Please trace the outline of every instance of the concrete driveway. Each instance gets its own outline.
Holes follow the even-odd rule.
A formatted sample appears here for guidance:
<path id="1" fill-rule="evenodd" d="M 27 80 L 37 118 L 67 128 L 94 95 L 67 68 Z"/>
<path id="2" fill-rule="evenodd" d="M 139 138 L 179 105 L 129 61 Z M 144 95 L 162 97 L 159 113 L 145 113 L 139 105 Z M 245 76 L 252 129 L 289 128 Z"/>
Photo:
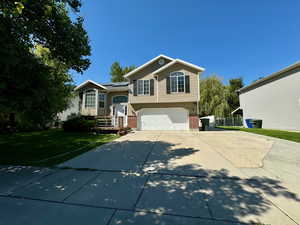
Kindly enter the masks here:
<path id="1" fill-rule="evenodd" d="M 236 131 L 223 131 L 221 132 L 138 132 L 127 135 L 71 160 L 53 169 L 45 169 L 26 167 L 0 167 L 0 225 L 23 224 L 103 225 L 131 224 L 190 225 L 242 224 L 249 223 L 280 225 L 300 224 L 300 144 Z"/>

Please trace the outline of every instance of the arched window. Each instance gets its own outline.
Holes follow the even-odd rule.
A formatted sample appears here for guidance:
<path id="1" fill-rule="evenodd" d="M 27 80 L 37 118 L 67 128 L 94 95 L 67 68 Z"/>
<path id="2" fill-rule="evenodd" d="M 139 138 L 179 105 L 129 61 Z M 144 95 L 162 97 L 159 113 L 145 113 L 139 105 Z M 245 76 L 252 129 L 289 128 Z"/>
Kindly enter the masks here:
<path id="1" fill-rule="evenodd" d="M 172 72 L 170 75 L 170 85 L 171 93 L 185 92 L 185 74 L 182 72 Z"/>
<path id="2" fill-rule="evenodd" d="M 96 91 L 94 90 L 87 90 L 85 93 L 85 107 L 88 108 L 95 108 L 96 104 Z"/>
<path id="3" fill-rule="evenodd" d="M 124 96 L 126 95 L 122 96 L 114 96 L 112 102 L 113 104 L 122 103 L 127 103 L 128 101 L 128 96 Z"/>

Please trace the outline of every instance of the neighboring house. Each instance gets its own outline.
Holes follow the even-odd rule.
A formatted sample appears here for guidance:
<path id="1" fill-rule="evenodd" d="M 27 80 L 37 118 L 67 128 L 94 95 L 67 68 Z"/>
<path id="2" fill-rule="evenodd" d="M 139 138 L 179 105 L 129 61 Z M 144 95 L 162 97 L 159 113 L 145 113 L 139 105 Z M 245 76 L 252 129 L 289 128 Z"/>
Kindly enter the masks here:
<path id="1" fill-rule="evenodd" d="M 240 107 L 243 111 L 244 123 L 246 127 L 245 119 L 249 118 L 262 119 L 263 121 L 263 128 L 290 130 L 300 130 L 300 62 L 298 62 L 257 81 L 248 86 L 244 87 L 239 90 Z"/>
<path id="2" fill-rule="evenodd" d="M 75 90 L 78 94 L 78 113 L 82 115 L 87 115 L 101 117 L 112 117 L 112 126 L 117 126 L 122 117 L 123 125 L 140 130 L 181 130 L 198 129 L 199 119 L 198 120 L 199 88 L 199 74 L 205 70 L 203 68 L 181 60 L 168 57 L 164 55 L 158 56 L 125 75 L 128 82 L 113 83 L 107 84 L 99 84 L 93 81 L 89 80 L 77 86 Z"/>

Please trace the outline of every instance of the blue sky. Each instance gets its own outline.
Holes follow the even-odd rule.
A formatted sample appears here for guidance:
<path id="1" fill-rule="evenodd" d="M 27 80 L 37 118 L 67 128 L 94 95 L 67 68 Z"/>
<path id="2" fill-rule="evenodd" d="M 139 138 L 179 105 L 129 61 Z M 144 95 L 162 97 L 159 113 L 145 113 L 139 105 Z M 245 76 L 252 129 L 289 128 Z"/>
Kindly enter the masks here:
<path id="1" fill-rule="evenodd" d="M 91 66 L 83 75 L 74 74 L 74 82 L 78 84 L 88 79 L 100 82 L 110 82 L 109 72 L 111 64 L 115 61 L 119 61 L 123 65 L 140 65 L 160 54 L 164 54 L 174 58 L 179 58 L 200 66 L 206 68 L 204 76 L 216 74 L 224 78 L 225 82 L 234 77 L 243 77 L 246 85 L 259 77 L 267 75 L 295 62 L 300 60 L 300 0 L 253 0 L 249 1 L 239 0 L 125 0 L 83 0 L 83 6 L 79 14 L 85 18 L 85 27 L 88 32 L 92 49 Z"/>

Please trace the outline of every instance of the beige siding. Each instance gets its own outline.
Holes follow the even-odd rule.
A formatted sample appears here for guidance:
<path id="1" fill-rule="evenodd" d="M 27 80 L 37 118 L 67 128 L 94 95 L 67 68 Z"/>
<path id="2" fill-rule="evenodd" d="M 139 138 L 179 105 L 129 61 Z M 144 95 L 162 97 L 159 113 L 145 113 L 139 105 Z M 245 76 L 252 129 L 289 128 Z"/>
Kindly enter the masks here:
<path id="1" fill-rule="evenodd" d="M 139 71 L 134 75 L 133 74 L 130 78 L 129 91 L 129 102 L 134 103 L 153 103 L 157 102 L 157 81 L 155 80 L 154 83 L 154 95 L 152 96 L 133 96 L 133 80 L 143 79 L 147 80 L 154 79 L 156 78 L 154 77 L 152 73 L 156 70 L 168 63 L 171 61 L 167 59 L 165 59 L 165 64 L 163 65 L 162 66 L 158 64 L 159 59 L 158 59 L 146 67 Z"/>
<path id="2" fill-rule="evenodd" d="M 192 69 L 191 68 L 184 65 L 180 64 L 177 63 L 158 74 L 158 102 L 197 102 L 198 100 L 199 85 L 198 80 L 198 76 L 199 76 L 196 70 Z M 190 93 L 173 93 L 167 94 L 166 85 L 167 78 L 170 74 L 171 73 L 176 71 L 178 71 L 182 72 L 190 77 Z"/>
<path id="3" fill-rule="evenodd" d="M 177 102 L 175 103 L 158 103 L 140 104 L 129 104 L 128 107 L 128 115 L 136 115 L 136 114 L 140 109 L 145 108 L 165 108 L 180 107 L 184 108 L 188 110 L 190 115 L 196 115 L 197 113 L 197 103 L 193 102 Z"/>
<path id="4" fill-rule="evenodd" d="M 155 71 L 156 66 L 151 67 L 151 65 L 146 68 L 140 74 L 139 72 L 131 78 L 129 88 L 129 102 L 134 104 L 135 103 L 156 103 L 179 102 L 197 102 L 199 94 L 199 83 L 198 76 L 199 76 L 197 71 L 187 66 L 177 63 L 164 70 L 156 75 L 158 79 L 154 78 L 156 77 L 151 73 Z M 176 72 L 174 71 L 179 71 L 183 72 L 190 77 L 190 93 L 175 93 L 167 94 L 166 85 L 166 81 L 171 72 Z M 137 80 L 140 79 L 154 79 L 154 96 L 133 96 L 133 80 Z"/>

